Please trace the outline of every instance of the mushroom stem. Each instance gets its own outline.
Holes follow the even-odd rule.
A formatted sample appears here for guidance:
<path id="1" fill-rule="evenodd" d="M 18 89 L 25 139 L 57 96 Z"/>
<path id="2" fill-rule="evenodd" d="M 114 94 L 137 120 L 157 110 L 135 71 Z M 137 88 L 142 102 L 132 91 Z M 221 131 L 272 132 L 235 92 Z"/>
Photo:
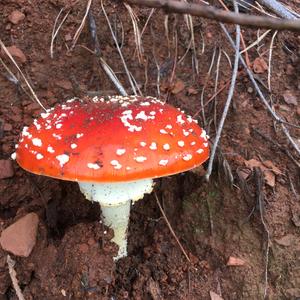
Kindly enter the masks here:
<path id="1" fill-rule="evenodd" d="M 119 247 L 118 253 L 114 260 L 118 260 L 120 258 L 127 256 L 127 232 L 129 221 L 130 212 L 131 200 L 129 200 L 118 206 L 107 206 L 101 205 L 102 215 L 103 221 L 105 225 L 113 229 L 114 233 L 114 237 L 113 237 L 112 241 L 118 245 Z"/>
<path id="2" fill-rule="evenodd" d="M 131 182 L 111 183 L 95 183 L 79 182 L 79 186 L 81 191 L 88 200 L 99 202 L 101 207 L 104 224 L 108 226 L 114 230 L 114 238 L 111 240 L 116 243 L 119 247 L 118 255 L 113 259 L 117 260 L 123 257 L 127 256 L 127 230 L 129 222 L 131 201 L 135 202 L 143 198 L 144 194 L 152 192 L 153 186 L 153 179 L 145 179 Z"/>

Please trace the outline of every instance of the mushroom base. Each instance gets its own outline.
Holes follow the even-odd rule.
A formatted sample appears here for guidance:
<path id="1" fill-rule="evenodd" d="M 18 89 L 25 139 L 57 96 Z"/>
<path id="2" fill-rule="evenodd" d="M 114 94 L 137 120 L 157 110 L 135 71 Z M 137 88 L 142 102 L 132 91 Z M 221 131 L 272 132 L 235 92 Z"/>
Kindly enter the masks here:
<path id="1" fill-rule="evenodd" d="M 152 192 L 153 186 L 153 179 L 146 179 L 132 182 L 114 183 L 92 183 L 80 182 L 79 185 L 81 191 L 88 200 L 99 202 L 102 212 L 103 223 L 114 230 L 114 238 L 111 240 L 116 243 L 119 247 L 118 255 L 113 259 L 117 260 L 120 258 L 127 256 L 127 230 L 129 221 L 131 201 L 135 202 L 143 198 L 144 194 Z"/>

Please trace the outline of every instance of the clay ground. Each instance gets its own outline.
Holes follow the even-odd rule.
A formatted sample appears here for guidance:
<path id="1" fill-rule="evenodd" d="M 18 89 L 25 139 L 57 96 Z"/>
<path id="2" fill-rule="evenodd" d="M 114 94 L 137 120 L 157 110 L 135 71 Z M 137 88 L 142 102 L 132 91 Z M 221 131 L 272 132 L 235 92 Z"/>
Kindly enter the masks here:
<path id="1" fill-rule="evenodd" d="M 154 194 L 147 196 L 132 208 L 129 232 L 129 256 L 114 264 L 112 258 L 117 248 L 109 241 L 113 234 L 99 223 L 100 211 L 98 206 L 85 200 L 75 183 L 65 182 L 29 174 L 13 163 L 13 174 L 0 180 L 0 232 L 30 211 L 39 215 L 39 224 L 36 245 L 28 258 L 12 256 L 24 299 L 222 299 L 263 299 L 267 279 L 267 299 L 300 299 L 300 235 L 299 158 L 279 126 L 271 117 L 257 95 L 242 67 L 240 67 L 233 100 L 224 128 L 209 184 L 203 179 L 204 169 L 157 180 L 155 191 L 178 238 L 188 254 L 190 262 L 186 259 L 168 228 L 158 208 Z M 143 94 L 158 96 L 158 88 L 161 98 L 195 116 L 208 132 L 213 142 L 227 95 L 227 86 L 205 106 L 203 116 L 201 109 L 201 94 L 204 88 L 204 104 L 229 81 L 232 74 L 228 59 L 233 62 L 234 53 L 217 23 L 193 17 L 195 52 L 188 50 L 191 34 L 183 16 L 170 15 L 168 21 L 168 41 L 164 25 L 165 17 L 161 11 L 155 11 L 148 23 L 142 37 L 143 55 L 139 63 L 132 23 L 126 8 L 118 1 L 104 1 L 105 8 L 112 24 L 127 65 Z M 23 52 L 14 53 L 17 62 L 39 98 L 47 108 L 73 97 L 89 94 L 112 95 L 118 92 L 99 66 L 98 59 L 89 49 L 95 49 L 86 23 L 72 51 L 72 39 L 82 20 L 86 9 L 86 1 L 53 0 L 49 1 L 4 1 L 0 2 L 0 38 L 7 47 L 15 46 Z M 272 92 L 268 92 L 268 62 L 273 31 L 257 45 L 248 50 L 249 61 L 256 79 L 274 110 L 288 122 L 299 125 L 300 67 L 300 35 L 280 31 L 274 39 L 272 55 L 270 83 Z M 22 83 L 13 83 L 7 70 L 0 63 L 0 159 L 9 160 L 22 127 L 29 124 L 43 109 L 33 100 L 19 73 L 2 50 L 1 58 Z M 91 9 L 96 21 L 101 54 L 117 75 L 128 92 L 132 91 L 102 11 L 100 1 L 94 0 Z M 0 299 L 17 299 L 9 274 L 6 262 L 7 252 L 0 248 Z M 63 7 L 59 22 L 69 12 L 54 41 L 52 59 L 49 52 L 54 21 Z M 242 33 L 246 44 L 251 45 L 263 31 L 243 29 Z M 144 26 L 152 9 L 133 9 L 139 19 L 140 31 Z M 10 18 L 15 9 L 25 16 L 13 24 Z M 299 146 L 299 129 L 287 126 Z M 198 60 L 198 75 L 192 63 L 195 53 Z M 293 8 L 299 8 L 298 0 L 288 2 Z M 230 32 L 234 34 L 234 27 L 229 25 Z"/>

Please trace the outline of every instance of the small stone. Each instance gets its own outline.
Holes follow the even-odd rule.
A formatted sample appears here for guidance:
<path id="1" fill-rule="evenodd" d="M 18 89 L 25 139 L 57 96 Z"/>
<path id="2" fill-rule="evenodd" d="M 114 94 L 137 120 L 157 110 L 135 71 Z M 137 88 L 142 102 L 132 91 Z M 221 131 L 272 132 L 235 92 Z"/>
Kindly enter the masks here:
<path id="1" fill-rule="evenodd" d="M 296 104 L 298 104 L 297 100 L 297 96 L 291 91 L 290 90 L 286 90 L 283 94 L 284 101 L 288 104 L 298 105 Z"/>
<path id="2" fill-rule="evenodd" d="M 241 266 L 245 265 L 245 261 L 239 258 L 235 257 L 231 257 L 233 256 L 229 257 L 229 259 L 227 263 L 227 266 Z"/>
<path id="3" fill-rule="evenodd" d="M 24 54 L 21 49 L 20 49 L 14 45 L 13 46 L 7 47 L 8 52 L 14 57 L 18 59 L 21 63 L 25 63 L 27 60 L 26 56 Z"/>
<path id="4" fill-rule="evenodd" d="M 88 245 L 85 243 L 83 243 L 79 245 L 79 251 L 83 253 L 87 253 L 89 249 Z"/>
<path id="5" fill-rule="evenodd" d="M 39 220 L 37 213 L 29 213 L 2 231 L 0 239 L 0 244 L 4 250 L 12 253 L 17 256 L 28 257 L 32 251 L 36 243 L 37 232 Z"/>
<path id="6" fill-rule="evenodd" d="M 18 10 L 14 10 L 8 17 L 8 20 L 12 23 L 16 25 L 17 24 L 25 18 L 25 16 L 22 12 Z"/>
<path id="7" fill-rule="evenodd" d="M 0 160 L 0 179 L 3 179 L 12 177 L 14 175 L 14 171 L 12 161 L 10 160 Z"/>
<path id="8" fill-rule="evenodd" d="M 66 90 L 71 90 L 72 88 L 72 83 L 70 81 L 66 80 L 56 80 L 55 82 L 56 86 L 57 86 Z"/>
<path id="9" fill-rule="evenodd" d="M 251 94 L 252 92 L 253 94 L 253 90 L 254 91 L 252 87 L 248 87 L 247 90 L 247 92 Z"/>
<path id="10" fill-rule="evenodd" d="M 11 124 L 7 123 L 5 123 L 3 127 L 3 130 L 6 131 L 11 131 L 13 128 Z"/>
<path id="11" fill-rule="evenodd" d="M 72 37 L 70 33 L 69 33 L 64 36 L 65 40 L 66 42 L 67 40 L 67 42 L 72 40 Z"/>

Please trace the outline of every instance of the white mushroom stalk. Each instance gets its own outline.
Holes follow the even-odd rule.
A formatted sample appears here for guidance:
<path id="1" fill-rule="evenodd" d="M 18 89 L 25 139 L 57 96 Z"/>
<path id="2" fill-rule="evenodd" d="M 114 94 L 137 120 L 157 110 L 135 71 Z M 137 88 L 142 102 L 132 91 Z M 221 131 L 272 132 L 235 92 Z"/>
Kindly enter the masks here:
<path id="1" fill-rule="evenodd" d="M 113 258 L 116 260 L 127 256 L 127 233 L 129 221 L 131 203 L 139 200 L 143 198 L 144 194 L 151 193 L 153 189 L 153 179 L 146 179 L 132 182 L 114 183 L 93 183 L 79 182 L 80 189 L 88 200 L 98 202 L 101 206 L 103 222 L 107 226 L 113 229 L 114 233 L 114 238 L 111 240 L 118 245 L 119 249 L 117 256 Z"/>

